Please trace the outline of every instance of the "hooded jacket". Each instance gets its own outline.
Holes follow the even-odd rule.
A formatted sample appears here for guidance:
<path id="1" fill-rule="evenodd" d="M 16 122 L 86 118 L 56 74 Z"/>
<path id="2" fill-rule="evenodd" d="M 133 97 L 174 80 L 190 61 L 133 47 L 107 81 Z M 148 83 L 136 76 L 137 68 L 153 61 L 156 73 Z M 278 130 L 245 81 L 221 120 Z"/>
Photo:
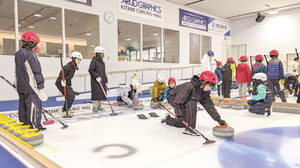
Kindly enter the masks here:
<path id="1" fill-rule="evenodd" d="M 261 72 L 267 74 L 267 68 L 264 64 L 260 63 L 256 63 L 252 65 L 253 73 L 253 77 L 256 73 L 260 73 Z"/>
<path id="2" fill-rule="evenodd" d="M 152 99 L 157 98 L 159 98 L 164 92 L 166 88 L 166 82 L 162 82 L 164 83 L 162 84 L 156 80 L 154 83 L 152 90 Z"/>
<path id="3" fill-rule="evenodd" d="M 250 69 L 249 65 L 245 62 L 243 63 L 238 64 L 236 72 L 236 79 L 238 83 L 251 83 L 250 73 Z"/>

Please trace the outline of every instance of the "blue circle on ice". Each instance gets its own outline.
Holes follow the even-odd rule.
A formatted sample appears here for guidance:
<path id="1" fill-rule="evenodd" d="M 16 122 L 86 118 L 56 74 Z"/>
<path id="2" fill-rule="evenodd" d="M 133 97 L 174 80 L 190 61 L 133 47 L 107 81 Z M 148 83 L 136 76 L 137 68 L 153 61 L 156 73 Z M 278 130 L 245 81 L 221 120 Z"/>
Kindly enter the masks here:
<path id="1" fill-rule="evenodd" d="M 294 168 L 300 167 L 300 158 L 299 152 L 290 154 L 293 155 L 298 155 L 299 157 L 294 157 L 295 159 L 289 157 L 289 160 L 283 159 L 282 155 L 289 155 L 285 152 L 281 152 L 281 147 L 286 146 L 285 144 L 294 139 L 300 138 L 300 126 L 295 126 L 291 127 L 276 127 L 260 129 L 248 131 L 238 134 L 233 138 L 225 140 L 220 146 L 218 152 L 218 157 L 221 167 L 230 168 L 251 167 L 255 168 L 262 167 L 283 168 L 296 167 Z M 294 145 L 294 147 L 299 148 L 299 145 Z"/>

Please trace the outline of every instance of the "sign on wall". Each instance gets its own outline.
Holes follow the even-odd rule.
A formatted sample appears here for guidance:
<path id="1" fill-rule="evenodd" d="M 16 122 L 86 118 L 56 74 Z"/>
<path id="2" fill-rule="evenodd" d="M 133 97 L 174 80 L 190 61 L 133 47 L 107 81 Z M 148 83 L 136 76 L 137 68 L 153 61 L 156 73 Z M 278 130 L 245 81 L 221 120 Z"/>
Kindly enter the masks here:
<path id="1" fill-rule="evenodd" d="M 191 12 L 185 10 L 179 9 L 179 25 L 181 26 L 193 28 L 205 31 L 207 31 L 208 21 L 208 17 Z"/>
<path id="2" fill-rule="evenodd" d="M 86 5 L 91 6 L 92 6 L 92 0 L 66 0 L 64 1 L 68 1 L 72 2 Z"/>
<path id="3" fill-rule="evenodd" d="M 221 34 L 226 36 L 230 36 L 230 30 L 231 26 L 230 23 L 225 22 L 223 21 L 217 20 L 213 18 L 208 18 L 208 32 L 216 33 L 217 34 Z"/>
<path id="4" fill-rule="evenodd" d="M 120 13 L 126 14 L 147 19 L 163 22 L 163 4 L 149 0 L 118 0 L 119 12 Z"/>

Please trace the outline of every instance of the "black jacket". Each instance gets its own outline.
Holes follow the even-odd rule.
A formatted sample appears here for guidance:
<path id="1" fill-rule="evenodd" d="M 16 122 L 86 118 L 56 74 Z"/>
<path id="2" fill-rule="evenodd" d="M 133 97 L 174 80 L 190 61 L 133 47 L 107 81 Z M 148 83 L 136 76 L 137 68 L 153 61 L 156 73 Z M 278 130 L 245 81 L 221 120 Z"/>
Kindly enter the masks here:
<path id="1" fill-rule="evenodd" d="M 228 62 L 222 67 L 221 72 L 222 76 L 222 80 L 227 82 L 232 81 L 232 76 L 231 63 L 228 63 Z"/>
<path id="2" fill-rule="evenodd" d="M 64 75 L 67 87 L 68 86 L 72 86 L 72 84 L 71 80 L 73 77 L 77 68 L 77 67 L 74 62 L 73 64 L 72 61 L 68 63 L 63 67 L 64 71 Z M 61 84 L 62 76 L 62 71 L 60 71 L 59 76 L 56 81 L 56 84 Z"/>
<path id="3" fill-rule="evenodd" d="M 15 75 L 16 79 L 17 91 L 19 93 L 25 93 L 34 92 L 33 88 L 37 88 L 40 89 L 44 88 L 44 79 L 43 77 L 41 68 L 40 63 L 36 55 L 26 48 L 22 47 L 19 51 L 16 52 L 15 57 Z"/>
<path id="4" fill-rule="evenodd" d="M 106 99 L 105 95 L 104 95 L 99 83 L 96 80 L 96 78 L 101 77 L 101 83 L 106 94 L 107 92 L 106 82 L 107 84 L 108 82 L 105 70 L 105 63 L 101 60 L 95 56 L 94 56 L 90 63 L 89 72 L 91 76 L 91 90 L 92 100 L 106 100 Z"/>
<path id="5" fill-rule="evenodd" d="M 175 110 L 178 109 L 177 113 L 179 116 L 184 114 L 185 108 L 185 103 L 189 101 L 193 101 L 200 102 L 205 109 L 211 117 L 215 120 L 219 119 L 220 117 L 219 113 L 217 111 L 214 106 L 213 102 L 210 97 L 210 91 L 204 91 L 200 89 L 199 78 L 198 76 L 194 76 L 191 80 L 191 81 L 177 86 L 176 88 L 172 90 L 169 96 L 170 100 L 170 104 L 174 107 Z M 197 112 L 197 109 L 195 109 L 195 112 Z"/>

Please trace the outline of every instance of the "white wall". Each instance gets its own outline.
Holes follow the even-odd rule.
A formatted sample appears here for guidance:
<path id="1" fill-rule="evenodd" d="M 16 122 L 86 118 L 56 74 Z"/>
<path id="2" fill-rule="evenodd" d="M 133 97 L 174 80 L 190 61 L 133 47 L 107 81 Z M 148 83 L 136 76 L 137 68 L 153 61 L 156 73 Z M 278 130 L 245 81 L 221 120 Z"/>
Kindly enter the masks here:
<path id="1" fill-rule="evenodd" d="M 92 7 L 61 0 L 27 0 L 27 1 L 51 6 L 73 10 L 75 11 L 99 15 L 100 25 L 100 45 L 106 49 L 106 56 L 104 60 L 106 64 L 106 71 L 112 71 L 143 68 L 156 68 L 177 67 L 190 65 L 189 62 L 189 34 L 191 33 L 208 36 L 212 37 L 212 49 L 215 54 L 214 59 L 221 60 L 222 50 L 222 41 L 224 41 L 224 36 L 194 29 L 179 26 L 179 8 L 228 22 L 231 22 L 229 20 L 191 9 L 187 7 L 183 6 L 163 0 L 159 1 L 159 2 L 164 4 L 164 22 L 159 22 L 140 18 L 118 13 L 118 0 L 92 0 L 93 5 Z M 155 26 L 179 31 L 179 47 L 180 63 L 170 64 L 172 63 L 160 63 L 138 62 L 126 62 L 118 61 L 118 28 L 117 21 L 118 19 Z M 45 77 L 50 76 L 57 76 L 60 70 L 59 58 L 39 58 L 42 66 L 42 70 Z M 14 56 L 0 56 L 0 75 L 5 75 L 8 79 L 13 80 L 14 64 Z M 6 100 L 17 99 L 17 94 L 6 85 L 0 82 L 0 100 Z M 46 82 L 46 86 L 45 93 L 52 95 L 57 95 L 58 91 L 54 85 L 55 79 L 51 82 Z M 110 11 L 114 14 L 115 18 L 112 24 L 105 23 L 103 16 L 105 11 Z M 87 71 L 90 60 L 83 60 L 79 66 L 80 70 L 75 73 L 88 73 Z M 83 83 L 81 79 L 73 79 L 76 80 L 74 89 Z M 110 77 L 110 81 L 113 83 L 120 83 L 118 80 Z M 67 59 L 63 61 L 67 64 Z"/>
<path id="2" fill-rule="evenodd" d="M 300 12 L 300 8 L 284 11 L 271 15 L 267 13 L 264 20 L 259 23 L 255 22 L 256 16 L 232 21 L 231 23 L 232 33 L 231 45 L 247 44 L 247 55 L 267 54 L 267 56 L 272 49 L 277 49 L 280 54 L 289 53 L 295 53 L 295 49 L 297 46 L 300 51 L 300 18 L 299 20 Z"/>

